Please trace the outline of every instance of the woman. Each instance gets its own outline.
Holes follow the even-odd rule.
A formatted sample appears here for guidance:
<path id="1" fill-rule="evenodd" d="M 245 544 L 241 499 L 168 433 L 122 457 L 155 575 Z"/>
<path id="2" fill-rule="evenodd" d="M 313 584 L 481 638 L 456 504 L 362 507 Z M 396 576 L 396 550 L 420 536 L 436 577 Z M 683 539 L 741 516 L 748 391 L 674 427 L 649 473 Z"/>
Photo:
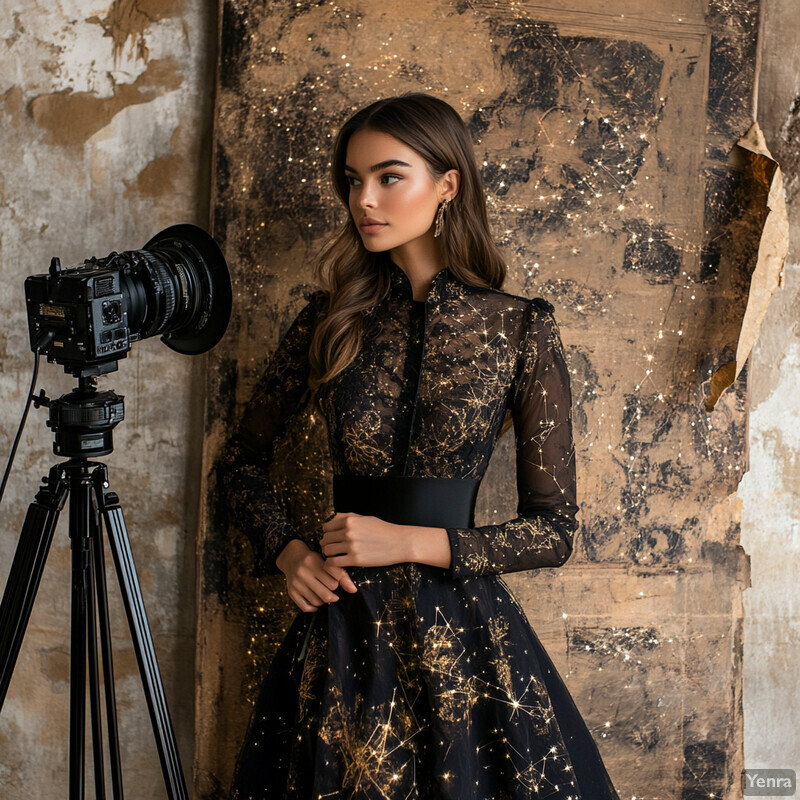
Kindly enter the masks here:
<path id="1" fill-rule="evenodd" d="M 572 553 L 577 507 L 569 376 L 552 304 L 501 291 L 507 267 L 489 232 L 484 194 L 467 128 L 451 105 L 424 93 L 412 93 L 375 102 L 351 116 L 337 135 L 330 164 L 334 190 L 349 212 L 347 221 L 322 252 L 314 275 L 327 289 L 314 292 L 280 342 L 220 463 L 221 484 L 235 523 L 254 541 L 257 574 L 284 573 L 288 595 L 300 609 L 265 678 L 237 764 L 232 798 L 538 798 L 617 798 L 592 737 L 501 573 L 562 565 Z M 274 445 L 293 412 L 308 399 L 326 419 L 333 466 L 334 513 L 307 542 L 277 503 L 267 472 Z M 474 501 L 496 440 L 513 425 L 516 443 L 518 515 L 504 522 L 474 526 Z"/>

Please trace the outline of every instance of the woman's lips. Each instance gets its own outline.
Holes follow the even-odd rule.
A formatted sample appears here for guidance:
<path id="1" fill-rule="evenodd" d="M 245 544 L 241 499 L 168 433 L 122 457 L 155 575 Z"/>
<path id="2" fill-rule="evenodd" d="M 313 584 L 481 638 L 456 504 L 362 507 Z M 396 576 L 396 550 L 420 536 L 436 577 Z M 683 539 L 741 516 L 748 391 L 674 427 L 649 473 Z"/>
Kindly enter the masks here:
<path id="1" fill-rule="evenodd" d="M 373 233 L 377 232 L 387 225 L 383 223 L 381 224 L 368 224 L 360 226 L 360 230 L 365 233 Z"/>

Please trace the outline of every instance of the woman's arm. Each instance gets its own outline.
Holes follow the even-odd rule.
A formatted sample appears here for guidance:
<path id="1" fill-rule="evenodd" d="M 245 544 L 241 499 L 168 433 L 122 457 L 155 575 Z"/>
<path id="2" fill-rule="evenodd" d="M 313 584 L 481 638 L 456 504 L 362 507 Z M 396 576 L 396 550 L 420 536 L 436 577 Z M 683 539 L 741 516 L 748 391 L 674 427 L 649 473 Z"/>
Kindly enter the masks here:
<path id="1" fill-rule="evenodd" d="M 253 577 L 280 573 L 275 561 L 289 541 L 304 539 L 291 522 L 278 501 L 270 481 L 269 470 L 276 440 L 282 436 L 288 422 L 300 405 L 307 386 L 309 368 L 308 352 L 316 321 L 326 292 L 319 290 L 314 292 L 291 324 L 265 368 L 239 424 L 224 446 L 216 465 L 219 487 L 234 524 L 250 538 L 255 553 Z"/>
<path id="2" fill-rule="evenodd" d="M 404 526 L 404 533 L 407 538 L 408 556 L 406 560 L 438 567 L 449 569 L 452 561 L 452 552 L 447 530 L 443 528 L 416 526 Z"/>
<path id="3" fill-rule="evenodd" d="M 526 336 L 523 340 L 511 399 L 516 445 L 517 516 L 505 522 L 469 528 L 446 528 L 451 554 L 448 570 L 451 578 L 466 578 L 562 565 L 572 553 L 574 533 L 577 529 L 576 471 L 572 427 L 572 402 L 569 376 L 558 326 L 549 303 L 538 298 L 531 303 Z M 438 544 L 431 543 L 434 561 L 444 561 Z"/>

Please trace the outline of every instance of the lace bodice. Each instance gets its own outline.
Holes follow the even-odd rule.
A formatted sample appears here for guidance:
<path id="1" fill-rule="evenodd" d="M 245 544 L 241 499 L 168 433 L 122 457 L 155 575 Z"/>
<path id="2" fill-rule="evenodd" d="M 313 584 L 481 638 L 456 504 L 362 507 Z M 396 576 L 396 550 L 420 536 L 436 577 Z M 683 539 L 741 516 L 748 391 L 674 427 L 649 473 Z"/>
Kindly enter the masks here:
<path id="1" fill-rule="evenodd" d="M 540 298 L 529 299 L 498 290 L 467 286 L 445 268 L 435 275 L 426 301 L 413 301 L 411 284 L 401 267 L 385 257 L 379 267 L 389 271 L 389 292 L 365 317 L 361 349 L 349 367 L 320 388 L 320 403 L 326 418 L 334 474 L 379 476 L 398 475 L 482 479 L 507 411 L 513 416 L 516 451 L 517 516 L 500 524 L 447 529 L 452 555 L 449 577 L 461 579 L 560 565 L 571 555 L 577 521 L 576 480 L 569 373 L 552 305 Z M 307 396 L 308 350 L 316 321 L 324 311 L 328 295 L 321 289 L 310 296 L 271 357 L 236 430 L 223 449 L 218 468 L 225 499 L 235 524 L 250 537 L 256 552 L 256 574 L 277 573 L 275 558 L 291 538 L 304 538 L 280 506 L 268 475 L 274 444 Z"/>

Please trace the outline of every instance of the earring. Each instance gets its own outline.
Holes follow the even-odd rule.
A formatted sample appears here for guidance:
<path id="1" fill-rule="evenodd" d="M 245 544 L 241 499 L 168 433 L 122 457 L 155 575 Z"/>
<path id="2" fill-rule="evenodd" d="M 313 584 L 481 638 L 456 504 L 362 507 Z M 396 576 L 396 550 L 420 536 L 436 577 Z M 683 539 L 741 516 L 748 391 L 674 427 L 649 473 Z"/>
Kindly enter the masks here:
<path id="1" fill-rule="evenodd" d="M 436 217 L 436 224 L 434 233 L 434 237 L 439 237 L 442 231 L 444 214 L 451 201 L 451 198 L 446 198 L 439 207 Z"/>

